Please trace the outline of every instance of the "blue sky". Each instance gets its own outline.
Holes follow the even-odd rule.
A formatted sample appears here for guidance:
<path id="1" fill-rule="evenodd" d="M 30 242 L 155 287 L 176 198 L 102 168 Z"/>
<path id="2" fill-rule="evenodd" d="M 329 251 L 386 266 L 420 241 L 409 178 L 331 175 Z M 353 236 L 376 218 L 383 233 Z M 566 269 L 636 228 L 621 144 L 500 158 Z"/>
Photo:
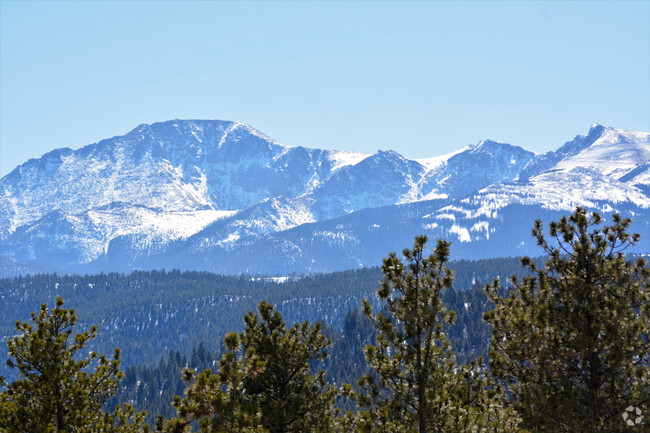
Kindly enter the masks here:
<path id="1" fill-rule="evenodd" d="M 412 159 L 439 155 L 485 138 L 508 142 L 539 152 L 552 151 L 578 134 L 585 134 L 592 122 L 627 129 L 650 131 L 650 1 L 586 2 L 423 2 L 252 2 L 108 1 L 100 2 L 0 1 L 0 174 L 4 175 L 20 163 L 59 147 L 75 148 L 127 132 L 139 124 L 179 118 L 206 118 L 244 121 L 284 144 L 368 152 L 391 148 Z"/>

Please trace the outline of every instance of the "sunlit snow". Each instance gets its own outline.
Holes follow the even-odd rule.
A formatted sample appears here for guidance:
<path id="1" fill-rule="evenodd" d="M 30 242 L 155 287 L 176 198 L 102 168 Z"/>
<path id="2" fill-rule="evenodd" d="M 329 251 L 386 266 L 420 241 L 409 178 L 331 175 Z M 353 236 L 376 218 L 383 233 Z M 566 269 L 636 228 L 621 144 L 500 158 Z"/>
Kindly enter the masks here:
<path id="1" fill-rule="evenodd" d="M 425 212 L 408 216 L 415 226 L 442 236 L 451 235 L 462 243 L 493 239 L 502 231 L 504 210 L 517 205 L 567 213 L 579 205 L 613 213 L 624 207 L 631 214 L 642 209 L 650 209 L 650 133 L 622 130 L 595 125 L 587 136 L 579 136 L 556 152 L 539 156 L 515 146 L 487 140 L 438 157 L 410 160 L 390 150 L 373 155 L 344 151 L 327 151 L 282 145 L 242 122 L 180 120 L 136 127 L 132 132 L 75 150 L 63 149 L 51 152 L 39 159 L 28 161 L 0 180 L 0 238 L 5 246 L 14 243 L 29 260 L 35 260 L 46 242 L 75 249 L 79 261 L 89 262 L 109 253 L 114 244 L 136 256 L 162 252 L 168 245 L 180 245 L 196 237 L 197 248 L 220 248 L 228 253 L 243 242 L 251 244 L 308 224 L 321 222 L 373 208 L 409 214 L 408 207 L 424 206 Z M 305 228 L 300 241 L 312 237 L 329 245 L 357 245 L 360 241 L 358 226 L 375 236 L 393 229 L 385 221 L 364 220 L 359 213 L 357 229 L 344 225 Z M 301 257 L 303 247 L 296 238 L 272 238 L 282 255 Z M 441 204 L 420 202 L 429 200 L 446 200 Z M 351 258 L 349 263 L 363 263 L 360 258 Z M 405 205 L 398 212 L 394 205 Z"/>
<path id="2" fill-rule="evenodd" d="M 332 161 L 333 164 L 332 171 L 335 171 L 343 167 L 357 164 L 371 155 L 361 153 L 345 151 L 334 151 L 329 154 L 328 158 Z"/>

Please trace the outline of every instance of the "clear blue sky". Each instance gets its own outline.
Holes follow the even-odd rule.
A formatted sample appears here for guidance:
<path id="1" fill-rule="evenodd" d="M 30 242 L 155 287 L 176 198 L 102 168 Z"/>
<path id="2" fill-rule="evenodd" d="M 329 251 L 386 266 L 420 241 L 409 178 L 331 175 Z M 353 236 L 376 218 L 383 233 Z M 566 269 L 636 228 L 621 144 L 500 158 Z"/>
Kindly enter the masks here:
<path id="1" fill-rule="evenodd" d="M 98 2 L 14 1 L 0 0 L 0 174 L 4 175 L 20 163 L 58 147 L 77 148 L 111 136 L 124 134 L 139 124 L 178 118 L 206 118 L 244 121 L 284 144 L 370 152 L 391 148 L 411 158 L 436 156 L 488 137 L 540 152 L 553 150 L 577 134 L 585 134 L 592 122 L 628 129 L 650 130 L 650 1 L 587 2 L 369 2 L 250 2 L 110 1 Z"/>

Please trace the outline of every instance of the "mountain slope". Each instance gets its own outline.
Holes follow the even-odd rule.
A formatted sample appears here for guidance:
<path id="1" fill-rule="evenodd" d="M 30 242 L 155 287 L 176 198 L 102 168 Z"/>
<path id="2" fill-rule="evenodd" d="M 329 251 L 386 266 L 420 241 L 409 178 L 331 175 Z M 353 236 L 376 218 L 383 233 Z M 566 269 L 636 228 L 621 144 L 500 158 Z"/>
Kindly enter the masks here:
<path id="1" fill-rule="evenodd" d="M 171 121 L 149 125 L 141 125 L 126 135 L 102 141 L 75 151 L 64 149 L 54 151 L 20 166 L 3 178 L 0 184 L 3 199 L 0 209 L 0 239 L 4 239 L 19 227 L 37 220 L 53 210 L 60 210 L 67 214 L 77 214 L 87 210 L 122 203 L 156 209 L 162 212 L 186 212 L 206 209 L 223 210 L 237 210 L 269 197 L 301 195 L 340 168 L 366 156 L 347 152 L 323 151 L 280 145 L 249 126 L 236 122 L 212 121 Z"/>
<path id="2" fill-rule="evenodd" d="M 540 156 L 517 146 L 486 140 L 440 157 L 412 161 L 392 151 L 380 151 L 373 155 L 285 146 L 243 123 L 207 120 L 176 120 L 139 126 L 124 136 L 114 137 L 77 150 L 59 149 L 25 163 L 0 180 L 0 276 L 31 271 L 85 272 L 158 268 L 204 269 L 222 273 L 261 272 L 268 273 L 319 272 L 374 265 L 389 250 L 405 245 L 418 233 L 453 240 L 452 253 L 476 259 L 530 253 L 527 236 L 534 218 L 549 219 L 580 205 L 606 213 L 619 212 L 635 217 L 641 233 L 649 232 L 650 134 L 593 125 L 586 136 L 579 136 L 552 152 Z M 650 251 L 644 242 L 638 251 Z"/>

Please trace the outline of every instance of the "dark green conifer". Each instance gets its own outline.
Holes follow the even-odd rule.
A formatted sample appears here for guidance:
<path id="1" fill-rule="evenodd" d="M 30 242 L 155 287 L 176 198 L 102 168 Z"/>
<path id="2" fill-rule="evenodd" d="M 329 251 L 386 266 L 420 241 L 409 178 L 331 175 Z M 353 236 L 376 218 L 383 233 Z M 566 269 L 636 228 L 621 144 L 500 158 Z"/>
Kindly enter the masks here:
<path id="1" fill-rule="evenodd" d="M 297 324 L 288 329 L 279 313 L 269 303 L 261 302 L 258 308 L 259 316 L 250 311 L 245 317 L 245 330 L 240 336 L 235 333 L 228 335 L 224 341 L 227 352 L 221 359 L 219 374 L 212 374 L 208 369 L 196 376 L 189 370 L 185 377 L 190 383 L 184 399 L 177 398 L 175 402 L 179 417 L 167 423 L 166 432 L 179 432 L 189 431 L 192 421 L 198 421 L 201 432 L 218 432 L 325 433 L 333 429 L 333 407 L 336 395 L 336 390 L 325 382 L 323 370 L 312 375 L 310 363 L 324 359 L 327 355 L 325 349 L 331 342 L 321 332 L 320 323 L 310 326 L 308 322 Z"/>
<path id="2" fill-rule="evenodd" d="M 309 322 L 299 323 L 287 328 L 279 312 L 266 302 L 261 302 L 258 308 L 259 316 L 250 311 L 244 318 L 246 326 L 242 338 L 243 347 L 254 352 L 265 364 L 264 370 L 258 376 L 249 376 L 244 380 L 247 392 L 257 397 L 262 413 L 262 424 L 272 433 L 289 433 L 326 432 L 331 430 L 332 420 L 332 408 L 335 401 L 336 391 L 333 387 L 327 384 L 322 369 L 312 375 L 310 364 L 323 360 L 327 355 L 326 349 L 332 342 L 322 334 L 320 322 L 310 326 Z"/>
<path id="3" fill-rule="evenodd" d="M 31 313 L 31 324 L 16 322 L 16 329 L 19 334 L 8 341 L 9 367 L 18 369 L 19 379 L 7 385 L 0 395 L 0 430 L 4 432 L 130 432 L 142 431 L 145 413 L 135 413 L 129 405 L 118 406 L 114 415 L 105 412 L 103 406 L 107 398 L 113 394 L 122 375 L 120 369 L 120 354 L 117 348 L 111 360 L 92 351 L 86 357 L 81 353 L 89 341 L 97 336 L 97 327 L 70 338 L 77 319 L 74 310 L 60 308 L 65 304 L 61 298 L 57 298 L 54 310 L 43 304 L 38 314 Z"/>
<path id="4" fill-rule="evenodd" d="M 527 426 L 534 432 L 607 432 L 640 431 L 647 427 L 650 405 L 650 271 L 642 258 L 633 263 L 627 260 L 623 252 L 638 241 L 639 236 L 627 233 L 631 221 L 614 214 L 612 225 L 601 227 L 602 218 L 579 207 L 572 215 L 550 224 L 550 239 L 544 236 L 541 221 L 535 223 L 533 235 L 548 258 L 543 268 L 539 268 L 527 257 L 522 262 L 534 275 L 521 280 L 512 278 L 512 291 L 504 296 L 498 282 L 487 287 L 487 293 L 497 307 L 484 315 L 494 328 L 489 362 L 497 378 L 509 385 Z M 628 407 L 645 415 L 645 424 L 629 425 L 623 418 Z"/>
<path id="5" fill-rule="evenodd" d="M 385 309 L 375 314 L 369 302 L 364 300 L 363 313 L 372 320 L 378 332 L 376 343 L 365 348 L 366 359 L 373 371 L 358 381 L 362 391 L 355 394 L 349 386 L 347 390 L 365 410 L 352 423 L 349 414 L 344 421 L 346 429 L 363 432 L 431 432 L 516 431 L 517 419 L 503 405 L 500 394 L 486 390 L 485 371 L 479 360 L 469 366 L 458 366 L 444 332 L 444 326 L 453 324 L 455 313 L 446 309 L 442 301 L 441 292 L 452 287 L 453 273 L 446 267 L 449 257 L 449 242 L 440 241 L 431 255 L 425 256 L 426 236 L 417 236 L 412 249 L 404 249 L 403 255 L 407 262 L 406 266 L 393 252 L 383 262 L 382 270 L 384 277 L 376 296 L 385 301 Z"/>
<path id="6" fill-rule="evenodd" d="M 269 432 L 261 426 L 261 412 L 254 396 L 245 392 L 244 381 L 245 377 L 255 377 L 263 371 L 264 364 L 252 351 L 242 352 L 238 333 L 230 333 L 224 339 L 225 353 L 220 360 L 220 366 L 218 374 L 207 369 L 197 374 L 191 369 L 184 369 L 184 380 L 188 383 L 184 399 L 176 395 L 173 404 L 177 411 L 178 417 L 164 423 L 164 431 L 170 433 L 179 433 L 192 431 L 192 423 L 198 424 L 198 431 L 205 433 L 264 433 Z M 163 421 L 157 421 L 158 428 L 162 427 Z"/>

